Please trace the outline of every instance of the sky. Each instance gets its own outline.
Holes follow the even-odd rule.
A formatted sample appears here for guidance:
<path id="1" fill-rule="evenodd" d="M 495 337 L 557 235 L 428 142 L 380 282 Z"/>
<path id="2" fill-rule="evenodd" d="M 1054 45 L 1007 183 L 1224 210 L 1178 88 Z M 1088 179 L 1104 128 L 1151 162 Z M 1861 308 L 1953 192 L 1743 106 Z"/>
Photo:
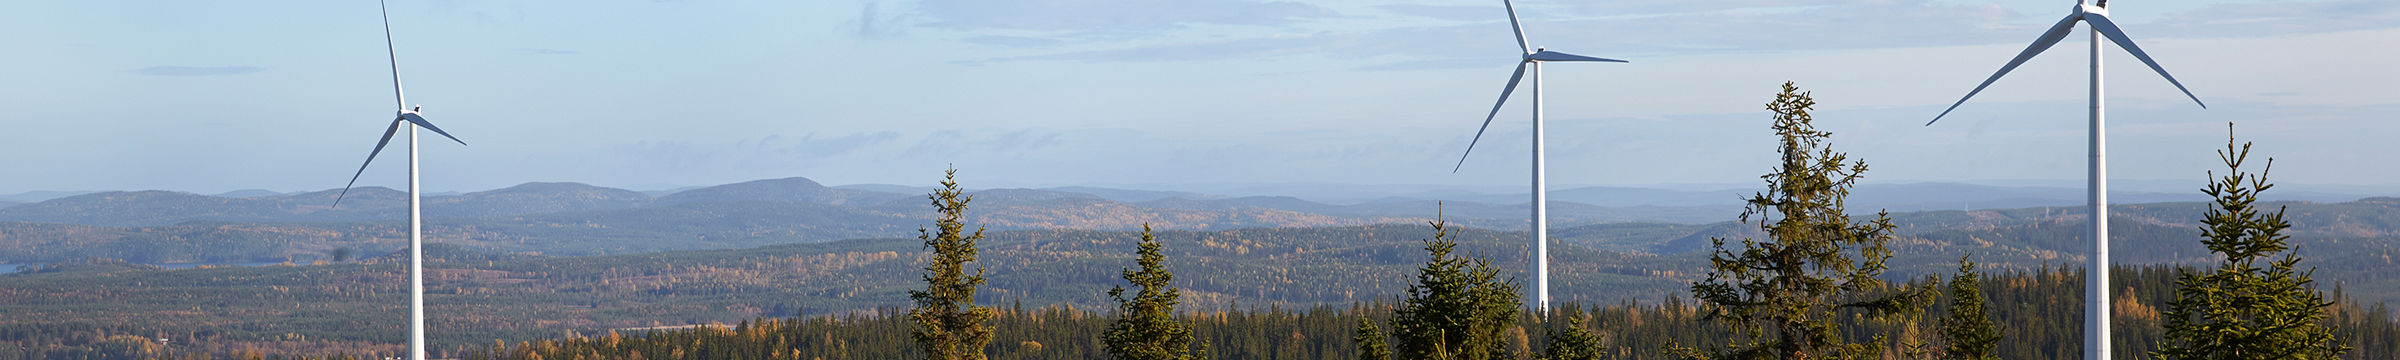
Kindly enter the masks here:
<path id="1" fill-rule="evenodd" d="M 392 1 L 388 13 L 408 103 L 469 144 L 423 141 L 423 185 L 430 191 L 476 191 L 544 180 L 651 190 L 803 175 L 822 183 L 931 185 L 952 165 L 969 187 L 1105 186 L 1155 188 L 1194 184 L 1268 183 L 1520 186 L 1528 179 L 1531 95 L 1521 88 L 1459 171 L 1451 172 L 1519 57 L 1500 1 L 1360 0 L 1316 1 L 1196 0 Z M 1771 0 L 1667 1 L 1525 0 L 1516 9 L 1534 46 L 1632 63 L 1562 63 L 1543 67 L 1550 180 L 1554 187 L 1752 183 L 1776 161 L 1767 103 L 1786 80 L 1818 99 L 1816 126 L 1834 133 L 1833 147 L 1870 163 L 1869 182 L 2080 183 L 2085 174 L 2088 37 L 2081 30 L 1932 126 L 1923 124 L 1998 68 L 2074 5 L 2066 0 Z M 356 171 L 393 113 L 392 76 L 375 1 L 73 1 L 0 1 L 0 182 L 0 194 L 40 190 L 313 191 L 340 187 Z M 2151 55 L 2210 106 L 2204 110 L 2115 46 L 2106 49 L 2110 177 L 2130 182 L 2203 185 L 2226 141 L 2227 122 L 2262 155 L 2276 158 L 2273 181 L 2400 190 L 2399 97 L 2388 90 L 2400 77 L 2400 1 L 2119 0 L 2111 15 Z M 360 186 L 405 187 L 404 138 L 366 170 Z"/>

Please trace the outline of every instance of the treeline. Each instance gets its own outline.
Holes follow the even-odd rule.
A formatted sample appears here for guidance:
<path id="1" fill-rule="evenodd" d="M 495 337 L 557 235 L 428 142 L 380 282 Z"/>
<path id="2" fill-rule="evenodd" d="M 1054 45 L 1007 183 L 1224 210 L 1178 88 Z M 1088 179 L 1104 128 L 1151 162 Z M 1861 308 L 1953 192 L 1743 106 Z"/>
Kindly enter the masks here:
<path id="1" fill-rule="evenodd" d="M 446 345 L 437 355 L 470 359 L 917 359 L 904 309 L 880 309 L 836 314 L 762 318 L 742 323 L 669 330 L 608 332 L 546 340 L 492 343 L 461 348 Z M 1385 323 L 1392 302 L 1374 301 L 1352 306 L 1322 306 L 1299 309 L 1271 307 L 1181 313 L 1176 319 L 1194 324 L 1195 341 L 1213 359 L 1355 359 L 1357 350 L 1352 338 L 1359 319 Z M 0 329 L 0 338 L 25 340 L 0 343 L 0 360 L 43 359 L 242 358 L 246 352 L 269 358 L 298 359 L 302 357 L 265 355 L 315 353 L 324 349 L 351 349 L 367 358 L 398 353 L 397 345 L 293 338 L 288 347 L 250 343 L 247 347 L 207 348 L 212 336 L 160 330 L 115 330 L 84 326 L 60 325 Z M 2075 358 L 2080 355 L 2083 283 L 2080 269 L 2058 268 L 1988 272 L 1980 286 L 2003 337 L 1994 354 L 2007 359 Z M 1003 305 L 994 319 L 995 339 L 985 350 L 992 360 L 1106 358 L 1099 336 L 1109 327 L 1110 314 L 1091 309 L 1057 306 L 1029 308 Z M 1558 308 L 1579 307 L 1592 316 L 1585 326 L 1603 338 L 1612 359 L 1665 359 L 1660 347 L 1672 340 L 1684 344 L 1722 343 L 1725 339 L 1714 323 L 1700 320 L 1699 308 L 1683 300 L 1663 299 L 1645 304 L 1561 304 Z M 2112 281 L 2124 285 L 2114 307 L 2117 357 L 2136 358 L 2157 347 L 2163 303 L 2172 296 L 2175 274 L 2190 268 L 2148 266 L 2116 268 Z M 2326 310 L 2328 324 L 2351 349 L 2344 359 L 2389 359 L 2400 352 L 2400 321 L 2386 304 L 2365 305 L 2344 298 L 2338 285 L 2328 293 L 2344 300 Z M 1521 354 L 1542 350 L 1544 323 L 1528 316 L 1507 332 L 1511 347 Z M 1913 323 L 1919 336 L 1931 336 L 1931 320 L 1948 316 L 1948 303 L 1932 306 Z M 1867 325 L 1862 330 L 1907 333 L 1912 322 L 1850 319 Z M 156 343 L 158 337 L 175 338 L 170 344 Z"/>
<path id="2" fill-rule="evenodd" d="M 683 329 L 580 335 L 558 339 L 487 345 L 458 354 L 465 359 L 902 359 L 922 357 L 909 336 L 911 322 L 897 308 L 839 314 L 759 319 L 741 323 Z M 1213 359 L 1357 359 L 1353 334 L 1360 318 L 1383 324 L 1393 306 L 1389 300 L 1350 306 L 1323 306 L 1300 309 L 1269 308 L 1188 312 L 1176 317 L 1195 326 L 1195 341 Z M 2080 269 L 2056 268 L 1987 272 L 1979 286 L 2003 337 L 1994 354 L 2003 359 L 2059 359 L 2080 357 L 2083 283 Z M 1585 327 L 1603 338 L 1611 359 L 1667 359 L 1661 348 L 1671 341 L 1683 344 L 1717 344 L 1729 340 L 1716 323 L 1703 320 L 1698 306 L 1679 299 L 1662 299 L 1650 304 L 1561 304 L 1592 314 Z M 984 350 L 992 360 L 1106 358 L 1099 335 L 1109 328 L 1110 313 L 1062 306 L 1031 308 L 1007 306 L 992 321 L 996 339 Z M 2114 306 L 2116 357 L 2143 358 L 2160 344 L 2162 305 L 2171 298 L 2177 273 L 2192 268 L 2148 266 L 2115 268 L 2111 282 L 2124 284 Z M 2386 304 L 2366 305 L 2345 299 L 2327 310 L 2326 322 L 2351 350 L 2344 359 L 2388 359 L 2400 354 L 2400 321 Z M 1949 303 L 1937 303 L 1915 319 L 1843 319 L 1861 331 L 1843 334 L 1855 343 L 1872 340 L 1868 333 L 1885 332 L 1932 338 L 1932 320 L 1948 316 Z M 1546 323 L 1527 314 L 1506 332 L 1513 352 L 1527 355 L 1542 350 Z M 1907 284 L 1920 287 L 1931 283 L 1921 278 Z M 2337 285 L 2330 293 L 2338 299 L 2342 291 Z"/>

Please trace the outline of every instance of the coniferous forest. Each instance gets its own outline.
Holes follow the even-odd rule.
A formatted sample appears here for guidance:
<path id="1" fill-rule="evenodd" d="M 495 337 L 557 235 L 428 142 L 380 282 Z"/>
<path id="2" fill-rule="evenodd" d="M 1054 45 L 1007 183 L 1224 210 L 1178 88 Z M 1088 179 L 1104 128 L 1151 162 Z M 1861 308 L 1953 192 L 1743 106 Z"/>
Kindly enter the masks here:
<path id="1" fill-rule="evenodd" d="M 910 339 L 906 318 L 869 313 L 793 318 L 769 318 L 717 327 L 638 333 L 613 333 L 514 343 L 464 352 L 468 359 L 617 359 L 622 358 L 683 359 L 902 359 L 922 357 Z M 1359 319 L 1380 323 L 1389 317 L 1392 301 L 1341 307 L 1188 312 L 1178 319 L 1195 324 L 1196 341 L 1215 359 L 1357 359 L 1353 336 Z M 1992 353 L 2002 359 L 2063 359 L 2080 357 L 2082 283 L 2079 269 L 2051 268 L 1985 273 L 1979 287 L 2001 336 Z M 1693 330 L 1715 327 L 1694 303 L 1669 300 L 1655 305 L 1613 304 L 1566 304 L 1557 309 L 1575 308 L 1591 315 L 1582 326 L 1602 339 L 1606 359 L 1670 359 L 1661 349 L 1668 343 L 1719 344 L 1729 339 Z M 1087 309 L 1004 307 L 992 324 L 998 331 L 987 352 L 992 359 L 1107 359 L 1098 335 L 1109 329 L 1108 314 Z M 2116 269 L 2112 279 L 2126 286 L 2115 306 L 2116 356 L 2136 359 L 2157 348 L 2161 337 L 2160 317 L 2178 273 L 2189 268 L 2143 267 Z M 2328 308 L 2325 324 L 2352 349 L 2343 359 L 2388 359 L 2400 352 L 2400 324 L 2393 323 L 2394 310 L 2382 305 L 2362 307 L 2351 301 Z M 1936 320 L 1948 315 L 1949 304 L 1938 303 L 1911 319 L 1849 319 L 1857 326 L 1849 341 L 1869 341 L 1866 332 L 1912 333 L 1917 341 L 1937 339 Z M 1543 321 L 1526 314 L 1504 332 L 1508 349 L 1516 355 L 1542 351 L 1548 324 L 1563 324 L 1562 320 Z M 1928 285 L 1930 279 L 1905 285 Z"/>

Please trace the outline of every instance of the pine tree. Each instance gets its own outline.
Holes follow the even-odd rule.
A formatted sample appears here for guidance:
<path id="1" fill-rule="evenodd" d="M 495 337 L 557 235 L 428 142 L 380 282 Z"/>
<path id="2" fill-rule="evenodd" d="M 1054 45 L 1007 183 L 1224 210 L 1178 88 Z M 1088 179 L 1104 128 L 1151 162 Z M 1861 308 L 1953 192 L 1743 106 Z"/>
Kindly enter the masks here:
<path id="1" fill-rule="evenodd" d="M 1394 354 L 1403 359 L 1478 360 L 1515 358 L 1508 351 L 1504 331 L 1512 327 L 1521 310 L 1517 297 L 1520 287 L 1512 281 L 1499 279 L 1497 270 L 1489 265 L 1489 259 L 1471 255 L 1455 256 L 1451 253 L 1458 243 L 1450 238 L 1446 222 L 1438 219 L 1431 222 L 1436 235 L 1424 243 L 1430 259 L 1420 269 L 1418 283 L 1413 285 L 1390 321 L 1397 342 Z"/>
<path id="2" fill-rule="evenodd" d="M 1361 317 L 1358 321 L 1356 331 L 1352 341 L 1358 347 L 1359 360 L 1392 360 L 1392 355 L 1386 341 L 1386 335 L 1368 319 Z"/>
<path id="3" fill-rule="evenodd" d="M 1982 359 L 1996 359 L 1993 352 L 2002 336 L 1989 317 L 1985 304 L 1985 298 L 1980 291 L 1980 274 L 1975 271 L 1975 263 L 1962 256 L 1958 274 L 1948 283 L 1950 300 L 1949 317 L 1942 322 L 1940 332 L 1946 343 L 1942 350 L 1943 358 L 1957 360 Z"/>
<path id="4" fill-rule="evenodd" d="M 977 287 L 984 283 L 984 269 L 979 266 L 972 276 L 964 272 L 964 264 L 975 261 L 977 253 L 977 241 L 984 238 L 983 229 L 979 228 L 971 234 L 965 233 L 962 218 L 972 197 L 964 196 L 955 179 L 955 168 L 946 171 L 941 188 L 928 197 L 939 212 L 935 230 L 920 229 L 920 238 L 933 253 L 933 260 L 925 269 L 926 290 L 909 292 L 916 305 L 908 314 L 915 324 L 910 334 L 929 358 L 940 360 L 980 360 L 986 358 L 983 351 L 995 335 L 989 323 L 994 316 L 992 308 L 972 305 Z"/>
<path id="5" fill-rule="evenodd" d="M 1141 289 L 1131 298 L 1127 298 L 1123 287 L 1112 288 L 1108 294 L 1119 302 L 1118 317 L 1101 337 L 1108 353 L 1116 359 L 1143 360 L 1196 360 L 1202 358 L 1191 351 L 1193 332 L 1191 325 L 1174 320 L 1174 309 L 1180 298 L 1180 291 L 1171 284 L 1173 275 L 1165 268 L 1161 245 L 1152 235 L 1149 225 L 1145 222 L 1137 249 L 1139 270 L 1122 270 L 1123 278 Z"/>
<path id="6" fill-rule="evenodd" d="M 1781 162 L 1775 172 L 1762 176 L 1770 190 L 1752 196 L 1740 221 L 1754 221 L 1770 240 L 1743 239 L 1739 249 L 1728 249 L 1725 239 L 1714 238 L 1709 277 L 1692 285 L 1693 295 L 1704 303 L 1708 318 L 1727 324 L 1737 334 L 1735 342 L 1710 353 L 1678 345 L 1669 345 L 1667 351 L 1676 357 L 1701 359 L 1715 357 L 1749 359 L 1869 358 L 1881 355 L 1880 342 L 1853 345 L 1841 338 L 1836 317 L 1841 310 L 1855 310 L 1878 316 L 1915 314 L 1924 296 L 1915 290 L 1890 291 L 1880 278 L 1891 254 L 1885 243 L 1894 236 L 1888 212 L 1879 212 L 1873 220 L 1855 224 L 1846 212 L 1843 201 L 1868 167 L 1864 161 L 1846 164 L 1848 155 L 1831 151 L 1830 133 L 1814 129 L 1809 112 L 1816 102 L 1789 81 L 1767 108 L 1775 113 L 1773 128 L 1780 137 Z"/>
<path id="7" fill-rule="evenodd" d="M 1608 349 L 1601 337 L 1584 328 L 1589 319 L 1579 305 L 1564 306 L 1563 321 L 1555 321 L 1549 331 L 1548 345 L 1536 359 L 1543 360 L 1601 360 Z"/>
<path id="8" fill-rule="evenodd" d="M 2286 229 L 2291 227 L 2280 206 L 2272 214 L 2259 211 L 2258 194 L 2275 186 L 2265 179 L 2273 164 L 2271 157 L 2258 174 L 2243 173 L 2241 167 L 2249 153 L 2250 143 L 2234 144 L 2230 122 L 2227 148 L 2218 152 L 2229 173 L 2221 177 L 2210 171 L 2211 182 L 2204 192 L 2216 199 L 2202 221 L 2203 245 L 2223 258 L 2216 269 L 2184 274 L 2177 279 L 2178 290 L 2165 315 L 2165 338 L 2160 349 L 2150 354 L 2157 359 L 2331 359 L 2349 350 L 2328 325 L 2319 325 L 2327 316 L 2323 310 L 2334 303 L 2311 287 L 2313 270 L 2297 271 L 2298 255 L 2288 252 Z M 2280 252 L 2281 259 L 2269 259 Z"/>

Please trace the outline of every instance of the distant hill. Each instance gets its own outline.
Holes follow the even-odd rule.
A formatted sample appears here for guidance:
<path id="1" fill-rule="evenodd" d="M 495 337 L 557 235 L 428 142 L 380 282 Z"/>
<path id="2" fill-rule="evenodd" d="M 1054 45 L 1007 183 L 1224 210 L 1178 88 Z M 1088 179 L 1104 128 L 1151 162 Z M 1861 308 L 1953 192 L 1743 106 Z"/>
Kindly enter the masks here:
<path id="1" fill-rule="evenodd" d="M 1307 201 L 1288 196 L 1250 196 L 1246 197 L 1207 199 L 1181 197 L 1174 197 L 1138 202 L 1139 205 L 1161 208 L 1212 211 L 1226 211 L 1242 209 L 1276 209 L 1320 213 L 1342 213 L 1346 215 L 1354 215 L 1352 211 L 1345 211 L 1343 207 Z"/>
<path id="2" fill-rule="evenodd" d="M 1041 190 L 1090 194 L 1114 201 L 1132 203 L 1145 202 L 1169 199 L 1194 199 L 1203 200 L 1227 197 L 1226 196 L 1177 191 L 1136 190 L 1079 186 L 1044 188 Z"/>
<path id="3" fill-rule="evenodd" d="M 430 299 L 448 314 L 490 314 L 503 321 L 452 322 L 451 343 L 494 337 L 492 331 L 526 331 L 554 335 L 569 323 L 578 329 L 638 326 L 663 318 L 737 321 L 777 305 L 819 314 L 905 304 L 908 290 L 922 285 L 917 277 L 925 249 L 914 238 L 879 238 L 734 249 L 682 251 L 587 257 L 532 257 L 486 254 L 449 246 L 428 246 Z M 166 271 L 148 268 L 94 269 L 67 272 L 0 275 L 0 313 L 80 304 L 96 311 L 44 312 L 40 317 L 0 317 L 0 326 L 67 319 L 104 323 L 143 322 L 140 316 L 119 316 L 134 308 L 184 312 L 195 305 L 224 310 L 191 315 L 219 324 L 252 324 L 291 321 L 285 314 L 259 315 L 251 310 L 304 308 L 310 319 L 384 316 L 391 306 L 387 295 L 405 288 L 398 257 L 386 255 L 343 264 Z M 1401 295 L 1424 255 L 1421 241 L 1433 235 L 1424 224 L 1158 232 L 1190 309 L 1350 303 Z M 1068 304 L 1092 309 L 1104 304 L 1107 287 L 1120 283 L 1118 271 L 1132 263 L 1134 231 L 1024 230 L 993 232 L 983 243 L 978 266 L 989 267 L 985 303 Z M 1560 300 L 1596 303 L 1661 298 L 1679 292 L 1695 271 L 1686 270 L 1647 272 L 1642 269 L 1692 269 L 1697 261 L 1610 253 L 1569 246 L 1557 248 L 1560 268 L 1555 274 Z M 1521 234 L 1458 228 L 1459 251 L 1486 254 L 1503 264 L 1523 264 Z M 1498 266 L 1506 277 L 1523 278 L 1523 266 Z M 570 321 L 545 327 L 529 319 Z M 258 298 L 252 292 L 280 290 L 291 291 Z M 130 307 L 110 312 L 87 306 Z"/>
<path id="4" fill-rule="evenodd" d="M 653 200 L 650 196 L 633 191 L 574 183 L 536 183 L 523 184 L 507 188 L 437 198 L 426 203 L 427 211 L 443 213 L 448 217 L 484 217 L 603 210 L 632 208 L 647 205 Z"/>
<path id="5" fill-rule="evenodd" d="M 474 343 L 494 338 L 550 337 L 571 329 L 591 334 L 614 328 L 745 320 L 761 316 L 824 315 L 907 305 L 907 291 L 918 289 L 925 251 L 917 239 L 888 237 L 730 249 L 674 251 L 587 257 L 544 257 L 478 252 L 474 246 L 430 246 L 429 298 L 441 311 L 436 343 Z M 322 265 L 173 270 L 103 261 L 60 267 L 58 271 L 0 275 L 0 312 L 23 315 L 0 318 L 0 327 L 66 324 L 196 331 L 211 329 L 267 338 L 297 331 L 313 338 L 351 336 L 353 340 L 386 335 L 358 328 L 388 328 L 395 319 L 392 295 L 405 289 L 398 257 L 386 255 L 355 262 Z M 1341 306 L 1403 295 L 1424 255 L 1420 241 L 1432 235 L 1428 225 L 1385 225 L 1157 232 L 1187 309 Z M 1705 275 L 1705 253 L 1693 251 L 1651 253 L 1598 250 L 1582 244 L 1622 240 L 1662 249 L 1683 248 L 1694 239 L 1743 235 L 1743 223 L 1712 224 L 1603 224 L 1562 230 L 1563 243 L 1553 247 L 1552 294 L 1557 301 L 1591 304 L 1651 303 L 1687 294 L 1690 283 Z M 1106 308 L 1106 289 L 1123 283 L 1117 272 L 1132 265 L 1134 231 L 1020 230 L 988 233 L 975 266 L 989 269 L 977 303 Z M 1959 254 L 1973 254 L 1986 271 L 2055 269 L 2080 263 L 2071 233 L 2082 231 L 2077 215 L 2043 216 L 2034 212 L 1937 212 L 1900 215 L 1917 230 L 1894 241 L 1893 279 L 1950 273 Z M 2392 276 L 2393 238 L 2324 238 L 2334 222 L 2312 221 L 2296 240 L 2321 289 L 2338 287 L 2343 296 L 2370 304 L 2400 301 L 2400 279 Z M 2146 215 L 2120 222 L 2121 264 L 2192 262 L 2188 249 L 2198 244 L 2186 226 L 2156 222 Z M 1504 278 L 1525 279 L 1525 232 L 1455 229 L 1459 252 L 1489 258 Z M 2308 209 L 2346 214 L 2398 205 L 2364 202 Z M 191 226 L 153 232 L 247 230 Z M 53 232 L 74 233 L 93 229 L 53 224 Z M 2141 211 L 2178 212 L 2178 206 L 2144 207 Z"/>
<path id="6" fill-rule="evenodd" d="M 84 194 L 0 209 L 0 221 L 35 222 L 115 226 L 154 226 L 196 221 L 269 223 L 320 222 L 358 222 L 405 218 L 406 192 L 379 187 L 363 187 L 351 189 L 335 208 L 336 190 L 247 197 L 227 197 L 165 191 L 103 192 Z M 530 183 L 508 188 L 447 196 L 427 196 L 424 205 L 429 218 L 466 218 L 627 208 L 648 204 L 650 197 L 630 191 L 571 183 Z"/>
<path id="7" fill-rule="evenodd" d="M 135 191 L 90 193 L 0 209 L 0 220 L 13 221 L 119 226 L 159 225 L 198 220 L 237 222 L 258 222 L 285 221 L 319 211 L 284 201 L 285 197 L 253 198 L 229 198 L 170 191 Z M 362 198 L 374 197 L 375 190 L 382 190 L 386 196 L 396 193 L 387 189 L 369 188 L 359 192 Z M 327 198 L 325 204 L 330 204 L 331 199 Z"/>
<path id="8" fill-rule="evenodd" d="M 930 194 L 938 188 L 927 186 L 915 186 L 880 184 L 854 184 L 848 185 L 832 186 L 837 189 L 907 194 Z"/>
<path id="9" fill-rule="evenodd" d="M 0 201 L 9 201 L 23 203 L 37 202 L 70 196 L 92 193 L 94 191 L 32 191 L 23 193 L 7 194 L 0 194 Z"/>
<path id="10" fill-rule="evenodd" d="M 424 198 L 433 239 L 482 251 L 554 255 L 598 255 L 698 249 L 718 249 L 863 238 L 913 236 L 933 215 L 922 193 L 879 192 L 859 187 L 830 187 L 798 177 L 694 188 L 657 197 L 635 191 L 573 183 L 528 183 L 501 189 Z M 245 197 L 228 197 L 164 191 L 99 192 L 0 208 L 0 262 L 45 262 L 96 256 L 167 261 L 273 261 L 316 258 L 339 246 L 365 250 L 398 248 L 407 194 L 378 186 L 352 189 L 339 208 L 331 206 L 338 190 Z M 1459 226 L 1501 230 L 1526 229 L 1527 204 L 1419 199 L 1392 197 L 1351 204 L 1329 204 L 1292 196 L 1219 196 L 1185 192 L 1079 188 L 976 190 L 969 222 L 995 230 L 1069 229 L 1124 230 L 1149 225 L 1159 229 L 1194 230 L 1420 224 L 1439 216 Z M 1754 236 L 1751 229 L 1726 223 L 1741 213 L 1740 205 L 1688 205 L 1719 197 L 1737 201 L 1737 192 L 1609 188 L 1583 188 L 1558 191 L 1559 198 L 1585 197 L 1670 205 L 1603 206 L 1572 202 L 1551 203 L 1553 237 L 1598 249 L 1628 253 L 1685 254 L 1704 248 L 1712 237 Z M 2079 205 L 1957 211 L 1946 205 L 1928 211 L 1892 210 L 1904 233 L 1918 235 L 1949 231 L 2029 231 L 2079 219 Z M 2366 238 L 2400 237 L 2391 197 L 2350 202 L 2293 202 L 2293 216 L 2311 236 Z M 2058 189 L 1939 184 L 1900 184 L 1860 190 L 1854 199 L 1894 203 L 1914 198 L 1948 198 L 1995 203 L 2041 203 Z M 2119 204 L 2120 232 L 2160 225 L 2164 231 L 2195 226 L 2200 203 Z M 2065 245 L 2011 244 L 2028 256 L 2066 256 L 2083 250 Z M 1865 216 L 1877 208 L 1853 204 Z"/>
<path id="11" fill-rule="evenodd" d="M 668 204 L 719 202 L 780 202 L 840 205 L 874 205 L 907 198 L 908 195 L 870 191 L 829 188 L 805 178 L 793 177 L 780 179 L 761 180 L 680 191 L 658 198 L 658 202 Z"/>
<path id="12" fill-rule="evenodd" d="M 212 195 L 217 197 L 244 198 L 269 196 L 280 195 L 284 193 L 261 189 L 243 189 Z"/>

